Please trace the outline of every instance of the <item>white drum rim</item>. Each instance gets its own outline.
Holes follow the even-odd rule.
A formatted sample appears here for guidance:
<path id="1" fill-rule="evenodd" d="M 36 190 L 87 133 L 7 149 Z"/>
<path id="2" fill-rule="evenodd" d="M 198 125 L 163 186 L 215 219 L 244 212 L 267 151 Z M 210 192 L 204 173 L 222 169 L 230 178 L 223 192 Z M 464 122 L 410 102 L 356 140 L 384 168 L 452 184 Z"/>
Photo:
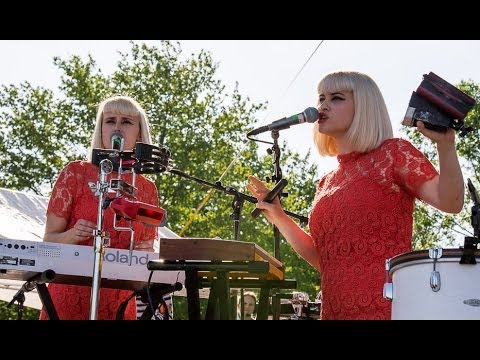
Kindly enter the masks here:
<path id="1" fill-rule="evenodd" d="M 417 250 L 419 251 L 414 251 L 397 255 L 393 257 L 389 260 L 390 264 L 390 268 L 389 273 L 391 274 L 395 271 L 399 269 L 407 266 L 411 266 L 427 262 L 426 260 L 433 263 L 434 259 L 429 257 L 429 250 Z M 464 253 L 464 249 L 457 248 L 453 249 L 442 249 L 442 257 L 436 259 L 437 263 L 458 262 Z M 476 260 L 480 263 L 480 250 L 475 250 L 474 252 Z"/>

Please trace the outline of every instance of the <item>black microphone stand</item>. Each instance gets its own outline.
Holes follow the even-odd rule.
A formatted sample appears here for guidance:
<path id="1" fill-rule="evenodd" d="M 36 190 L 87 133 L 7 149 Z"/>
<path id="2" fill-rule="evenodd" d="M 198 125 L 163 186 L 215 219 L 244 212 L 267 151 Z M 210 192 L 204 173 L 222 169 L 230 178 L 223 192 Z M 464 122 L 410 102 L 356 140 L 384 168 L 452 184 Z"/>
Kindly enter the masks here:
<path id="1" fill-rule="evenodd" d="M 14 297 L 13 298 L 7 306 L 8 307 L 10 307 L 16 300 L 17 304 L 17 320 L 22 320 L 24 307 L 25 298 L 24 291 L 25 291 L 23 287 L 14 295 Z"/>
<path id="2" fill-rule="evenodd" d="M 38 294 L 48 316 L 50 320 L 58 320 L 58 316 L 55 309 L 51 298 L 45 283 L 53 281 L 56 275 L 54 271 L 50 269 L 44 271 L 33 276 L 24 283 L 7 306 L 10 307 L 16 300 L 17 304 L 17 320 L 22 320 L 23 313 L 24 307 L 25 297 L 24 293 L 29 292 L 37 288 Z"/>
<path id="3" fill-rule="evenodd" d="M 280 148 L 278 145 L 279 131 L 280 129 L 276 129 L 271 131 L 271 135 L 274 141 L 273 143 L 253 138 L 251 132 L 247 136 L 248 139 L 253 141 L 265 143 L 274 145 L 270 148 L 266 150 L 269 155 L 273 155 L 274 173 L 272 177 L 266 177 L 267 182 L 272 182 L 276 184 L 282 180 L 282 171 L 280 167 Z M 273 224 L 274 238 L 274 254 L 275 258 L 281 261 L 280 256 L 280 234 L 278 228 Z M 308 217 L 300 216 L 295 216 L 295 218 L 299 219 L 301 224 L 308 224 Z M 281 193 L 279 196 L 280 200 L 282 197 L 286 197 L 289 195 L 286 193 Z M 284 211 L 288 214 L 290 212 Z"/>
<path id="4" fill-rule="evenodd" d="M 480 241 L 479 237 L 480 233 L 480 199 L 473 184 L 470 179 L 467 179 L 468 184 L 468 188 L 470 192 L 474 205 L 471 210 L 472 211 L 471 220 L 472 228 L 473 226 L 474 236 L 472 237 L 465 237 L 463 250 L 463 254 L 460 261 L 461 264 L 476 264 L 475 251 Z"/>
<path id="5" fill-rule="evenodd" d="M 272 182 L 276 184 L 282 179 L 282 171 L 280 167 L 280 155 L 281 151 L 278 145 L 279 131 L 277 130 L 272 130 L 271 135 L 274 141 L 272 148 L 267 150 L 268 154 L 273 155 L 274 173 L 271 178 L 267 177 L 267 181 Z M 280 256 L 280 233 L 277 227 L 273 224 L 274 240 L 274 254 L 275 258 L 281 261 Z M 279 196 L 280 199 L 289 195 L 282 192 Z"/>
<path id="6" fill-rule="evenodd" d="M 232 201 L 232 205 L 233 211 L 231 217 L 234 222 L 234 240 L 239 240 L 240 217 L 242 208 L 245 200 L 253 204 L 257 203 L 257 199 L 255 197 L 247 195 L 239 191 L 232 187 L 228 186 L 223 186 L 220 181 L 213 183 L 207 181 L 188 174 L 178 169 L 170 169 L 169 172 L 176 175 L 189 179 L 190 179 L 214 189 L 218 190 L 230 195 L 234 195 L 234 200 Z M 286 214 L 303 222 L 308 222 L 308 218 L 288 211 L 285 211 Z"/>
<path id="7" fill-rule="evenodd" d="M 232 190 L 235 190 L 234 199 L 232 202 L 232 207 L 233 211 L 232 212 L 231 217 L 233 221 L 234 239 L 235 240 L 239 240 L 240 220 L 241 211 L 243 207 L 244 201 L 244 200 L 235 189 Z"/>

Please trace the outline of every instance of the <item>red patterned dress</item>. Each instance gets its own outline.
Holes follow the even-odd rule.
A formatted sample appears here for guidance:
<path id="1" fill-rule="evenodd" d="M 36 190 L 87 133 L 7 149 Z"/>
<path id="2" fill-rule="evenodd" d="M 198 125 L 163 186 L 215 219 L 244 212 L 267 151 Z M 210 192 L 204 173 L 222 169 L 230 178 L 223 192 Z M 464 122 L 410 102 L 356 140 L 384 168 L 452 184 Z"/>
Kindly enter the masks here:
<path id="1" fill-rule="evenodd" d="M 318 268 L 321 274 L 322 301 L 321 314 L 322 319 L 391 319 L 391 303 L 383 298 L 383 286 L 385 282 L 385 260 L 399 254 L 411 251 L 414 201 L 420 185 L 436 176 L 438 172 L 427 158 L 407 140 L 395 138 L 387 140 L 378 148 L 366 154 L 355 152 L 338 156 L 339 167 L 322 178 L 318 184 L 309 224 L 312 237 L 319 259 Z"/>
<path id="2" fill-rule="evenodd" d="M 72 228 L 79 219 L 84 219 L 97 223 L 97 218 L 99 197 L 95 195 L 95 186 L 99 178 L 99 167 L 85 161 L 74 161 L 67 165 L 61 172 L 56 182 L 52 192 L 46 214 L 53 214 L 67 220 L 66 230 Z M 48 287 L 54 305 L 60 320 L 88 320 L 90 313 L 91 286 L 84 286 L 68 285 L 51 283 Z M 98 320 L 115 319 L 118 306 L 131 295 L 133 291 L 105 288 L 101 288 L 98 306 Z M 117 231 L 113 229 L 114 214 L 112 208 L 107 208 L 104 213 L 104 229 L 110 232 L 110 248 L 128 249 L 130 244 L 130 231 Z M 155 184 L 141 175 L 136 175 L 137 200 L 143 202 L 158 206 L 158 194 Z M 135 232 L 135 241 L 151 239 L 156 239 L 158 228 L 147 226 L 134 220 L 133 225 Z M 126 308 L 124 319 L 136 320 L 136 306 L 134 296 Z M 122 174 L 122 179 L 132 185 L 132 174 Z M 117 222 L 117 226 L 127 227 L 130 221 L 122 220 Z M 93 236 L 79 245 L 93 245 Z M 43 308 L 40 315 L 41 320 L 49 319 Z M 118 173 L 113 173 L 108 176 L 108 181 L 112 177 L 117 177 Z"/>

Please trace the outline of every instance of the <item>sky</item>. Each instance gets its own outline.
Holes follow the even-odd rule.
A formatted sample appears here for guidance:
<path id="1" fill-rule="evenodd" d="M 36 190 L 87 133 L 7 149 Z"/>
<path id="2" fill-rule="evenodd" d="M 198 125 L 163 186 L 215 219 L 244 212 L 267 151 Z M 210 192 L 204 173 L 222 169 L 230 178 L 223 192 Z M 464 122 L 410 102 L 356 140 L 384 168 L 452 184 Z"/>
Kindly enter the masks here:
<path id="1" fill-rule="evenodd" d="M 399 130 L 412 93 L 420 85 L 424 74 L 432 72 L 454 85 L 463 80 L 471 80 L 480 84 L 480 40 L 421 40 L 293 40 L 179 40 L 185 54 L 197 53 L 202 49 L 209 51 L 219 66 L 217 76 L 227 87 L 230 92 L 237 81 L 241 95 L 248 96 L 255 103 L 269 101 L 267 110 L 258 114 L 257 127 L 268 124 L 281 118 L 299 113 L 308 107 L 316 105 L 316 85 L 325 73 L 336 70 L 354 70 L 366 73 L 376 81 L 384 96 L 396 136 L 404 136 Z M 53 65 L 53 57 L 58 56 L 65 59 L 72 55 L 78 55 L 84 58 L 90 53 L 105 74 L 113 72 L 119 59 L 118 51 L 127 52 L 131 47 L 128 40 L 0 40 L 0 85 L 17 84 L 26 81 L 33 85 L 54 89 L 59 85 L 61 72 Z M 320 157 L 313 146 L 311 124 L 305 123 L 280 131 L 279 142 L 286 142 L 289 147 L 304 155 L 310 149 L 313 162 L 318 165 L 320 175 L 336 166 L 336 159 Z M 260 140 L 272 141 L 270 131 L 257 136 Z M 145 42 L 150 45 L 159 45 L 158 41 L 135 40 L 136 43 Z M 269 149 L 269 145 L 260 143 L 260 151 Z"/>

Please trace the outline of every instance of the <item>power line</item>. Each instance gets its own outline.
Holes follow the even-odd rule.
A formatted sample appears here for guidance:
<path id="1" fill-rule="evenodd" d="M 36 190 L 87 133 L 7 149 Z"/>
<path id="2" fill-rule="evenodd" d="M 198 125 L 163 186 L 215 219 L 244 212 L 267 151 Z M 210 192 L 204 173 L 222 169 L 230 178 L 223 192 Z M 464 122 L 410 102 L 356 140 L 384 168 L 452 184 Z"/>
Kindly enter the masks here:
<path id="1" fill-rule="evenodd" d="M 287 87 L 284 92 L 279 98 L 279 100 L 282 100 L 286 95 L 292 86 L 298 78 L 307 65 L 313 57 L 319 48 L 323 43 L 326 40 L 320 40 L 320 41 L 313 51 L 291 81 Z M 262 124 L 266 120 L 271 113 L 271 109 L 265 116 L 263 120 L 262 119 Z"/>

